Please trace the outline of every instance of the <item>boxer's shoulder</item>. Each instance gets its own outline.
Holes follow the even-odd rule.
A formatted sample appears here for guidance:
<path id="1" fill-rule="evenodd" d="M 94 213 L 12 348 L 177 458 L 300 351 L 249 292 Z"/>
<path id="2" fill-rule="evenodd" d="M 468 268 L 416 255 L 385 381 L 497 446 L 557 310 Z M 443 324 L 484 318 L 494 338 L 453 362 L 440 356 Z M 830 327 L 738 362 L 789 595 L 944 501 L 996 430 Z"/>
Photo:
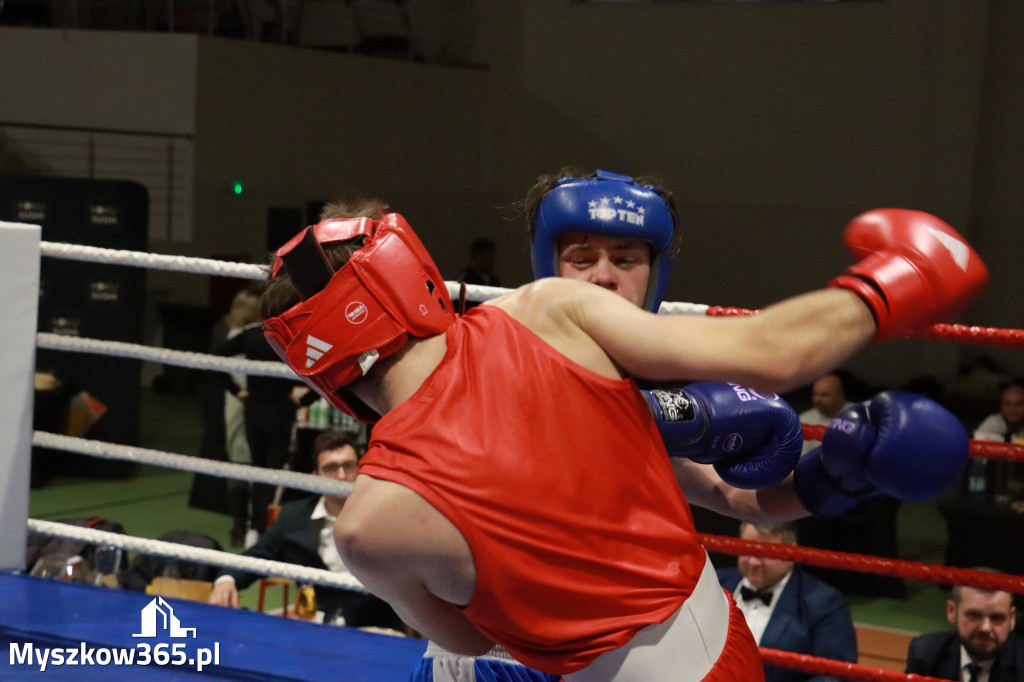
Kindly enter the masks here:
<path id="1" fill-rule="evenodd" d="M 589 283 L 560 278 L 547 278 L 535 281 L 488 303 L 502 309 L 510 316 L 570 360 L 604 376 L 621 379 L 622 374 L 589 332 L 587 325 L 588 312 L 603 306 L 624 306 L 635 314 L 641 311 L 624 299 L 600 287 Z"/>

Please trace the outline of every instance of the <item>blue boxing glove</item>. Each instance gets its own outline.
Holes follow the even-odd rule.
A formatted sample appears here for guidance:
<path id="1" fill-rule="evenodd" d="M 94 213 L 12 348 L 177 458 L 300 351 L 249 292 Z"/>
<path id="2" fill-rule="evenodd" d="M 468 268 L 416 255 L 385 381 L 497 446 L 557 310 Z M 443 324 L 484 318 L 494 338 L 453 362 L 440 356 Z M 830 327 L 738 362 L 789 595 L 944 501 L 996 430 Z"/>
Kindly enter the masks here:
<path id="1" fill-rule="evenodd" d="M 780 482 L 791 472 L 799 459 L 802 446 L 802 430 L 799 418 L 791 406 L 775 394 L 763 395 L 734 383 L 698 382 L 679 389 L 658 389 L 641 391 L 653 415 L 670 456 L 687 458 L 699 463 L 712 464 L 725 482 L 734 487 L 746 489 L 761 489 Z"/>
<path id="2" fill-rule="evenodd" d="M 969 452 L 969 436 L 958 419 L 934 401 L 904 391 L 885 391 L 869 401 L 844 408 L 827 427 L 821 446 L 806 454 L 797 465 L 793 483 L 800 501 L 813 515 L 828 518 L 843 513 L 864 500 L 881 495 L 908 501 L 924 500 L 939 494 L 957 480 L 967 463 Z"/>

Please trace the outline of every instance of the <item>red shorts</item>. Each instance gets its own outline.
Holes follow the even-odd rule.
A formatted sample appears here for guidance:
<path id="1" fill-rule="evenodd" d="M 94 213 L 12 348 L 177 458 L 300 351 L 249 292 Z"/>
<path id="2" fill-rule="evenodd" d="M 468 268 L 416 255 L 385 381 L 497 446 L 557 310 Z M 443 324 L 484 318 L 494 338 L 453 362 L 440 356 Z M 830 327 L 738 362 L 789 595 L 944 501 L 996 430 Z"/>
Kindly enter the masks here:
<path id="1" fill-rule="evenodd" d="M 729 625 L 725 647 L 709 673 L 703 678 L 703 682 L 732 682 L 739 680 L 754 682 L 764 682 L 765 676 L 762 661 L 755 641 L 746 623 L 743 615 L 736 604 L 731 594 L 726 591 L 730 606 Z"/>

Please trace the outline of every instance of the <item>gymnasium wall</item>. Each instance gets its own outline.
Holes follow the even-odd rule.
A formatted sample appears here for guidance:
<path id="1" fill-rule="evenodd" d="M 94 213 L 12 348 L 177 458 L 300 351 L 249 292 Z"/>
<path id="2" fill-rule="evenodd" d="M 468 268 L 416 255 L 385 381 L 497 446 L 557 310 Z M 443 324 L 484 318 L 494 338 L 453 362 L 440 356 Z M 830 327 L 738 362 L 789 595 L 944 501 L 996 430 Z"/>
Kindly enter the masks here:
<path id="1" fill-rule="evenodd" d="M 881 205 L 931 210 L 964 231 L 993 268 L 993 285 L 965 322 L 1024 327 L 1023 284 L 1015 266 L 1024 254 L 1022 133 L 1022 4 L 1013 0 L 867 0 L 843 2 L 703 2 L 583 3 L 566 0 L 497 0 L 487 5 L 479 39 L 491 63 L 487 70 L 436 66 L 193 36 L 0 29 L 0 121 L 37 119 L 69 125 L 133 126 L 194 135 L 194 230 L 189 243 L 152 243 L 154 249 L 198 255 L 238 253 L 254 260 L 262 256 L 267 209 L 328 199 L 341 187 L 356 186 L 386 197 L 418 227 L 447 277 L 464 264 L 469 240 L 486 234 L 500 244 L 499 273 L 507 285 L 529 278 L 523 227 L 502 209 L 523 196 L 536 175 L 570 164 L 660 175 L 677 196 L 687 236 L 668 299 L 755 307 L 823 284 L 849 261 L 838 238 L 845 222 L 859 212 Z M 949 380 L 960 357 L 987 351 L 943 344 L 900 343 L 870 349 L 852 366 L 872 381 L 894 385 L 921 373 Z M 182 286 L 158 274 L 149 283 L 154 298 L 202 301 L 207 292 L 199 278 Z M 1019 351 L 992 351 L 993 355 L 1023 373 Z M 232 196 L 225 183 L 244 178 L 245 194 Z"/>

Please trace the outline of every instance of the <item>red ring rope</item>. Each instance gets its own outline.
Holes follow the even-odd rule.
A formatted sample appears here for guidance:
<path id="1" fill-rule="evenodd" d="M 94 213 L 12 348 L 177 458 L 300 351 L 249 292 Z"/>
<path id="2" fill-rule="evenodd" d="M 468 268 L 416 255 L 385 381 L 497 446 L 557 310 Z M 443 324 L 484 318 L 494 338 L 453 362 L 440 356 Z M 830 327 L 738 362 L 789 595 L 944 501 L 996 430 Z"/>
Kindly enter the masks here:
<path id="1" fill-rule="evenodd" d="M 955 324 L 937 324 L 918 331 L 905 333 L 903 337 L 908 338 L 943 341 L 950 341 L 974 345 L 981 345 L 1014 348 L 1024 348 L 1024 330 L 996 328 Z M 755 314 L 759 311 L 735 307 L 709 306 L 705 312 L 706 316 L 741 316 Z"/>
<path id="2" fill-rule="evenodd" d="M 988 572 L 858 554 L 825 550 L 789 544 L 753 542 L 731 537 L 698 534 L 702 543 L 707 549 L 725 554 L 758 556 L 799 562 L 822 567 L 908 578 L 939 585 L 949 585 L 954 584 L 1024 594 L 1024 576 Z"/>
<path id="3" fill-rule="evenodd" d="M 1024 462 L 1024 445 L 1011 443 L 975 440 L 971 439 L 970 444 L 970 456 L 975 457 L 981 457 Z M 802 426 L 804 439 L 820 441 L 825 433 L 826 426 L 803 424 Z"/>

